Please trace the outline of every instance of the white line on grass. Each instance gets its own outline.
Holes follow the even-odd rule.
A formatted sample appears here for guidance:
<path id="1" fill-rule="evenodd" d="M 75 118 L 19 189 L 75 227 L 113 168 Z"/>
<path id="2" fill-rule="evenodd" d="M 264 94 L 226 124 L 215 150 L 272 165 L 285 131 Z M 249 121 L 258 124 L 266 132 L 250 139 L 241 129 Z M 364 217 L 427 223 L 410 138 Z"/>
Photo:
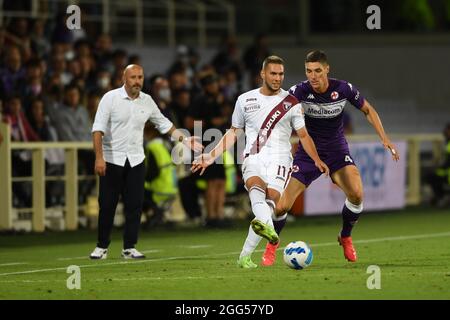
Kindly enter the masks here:
<path id="1" fill-rule="evenodd" d="M 79 260 L 89 260 L 89 256 L 87 255 L 83 256 L 77 257 L 70 257 L 58 258 L 55 260 L 62 261 Z M 162 251 L 160 250 L 153 249 L 153 250 L 140 251 L 143 253 L 154 253 Z"/>
<path id="2" fill-rule="evenodd" d="M 55 260 L 61 261 L 76 260 L 88 259 L 90 257 L 88 255 L 77 257 L 58 258 Z"/>
<path id="3" fill-rule="evenodd" d="M 180 245 L 179 247 L 183 248 L 194 249 L 199 249 L 212 247 L 212 245 Z"/>
<path id="4" fill-rule="evenodd" d="M 232 255 L 236 255 L 241 252 L 228 252 L 226 253 L 211 254 L 192 256 L 166 257 L 162 258 L 140 260 L 126 261 L 107 263 L 95 263 L 87 265 L 80 265 L 79 268 L 85 268 L 106 266 L 117 265 L 130 264 L 147 263 L 152 262 L 173 260 L 186 259 L 194 259 L 215 257 Z M 450 232 L 443 232 L 445 233 L 424 234 L 405 236 L 390 237 L 361 240 L 354 241 L 354 243 L 369 243 L 389 241 L 397 241 L 419 239 L 427 238 L 444 237 L 450 236 Z M 27 274 L 53 271 L 66 270 L 66 267 L 57 267 L 59 268 L 38 269 L 25 271 L 4 273 L 0 273 L 0 276 Z M 336 245 L 336 242 L 329 242 L 327 243 L 311 244 L 312 247 L 327 246 Z M 256 252 L 261 252 L 264 250 L 256 250 Z"/>
<path id="5" fill-rule="evenodd" d="M 158 249 L 157 249 L 154 249 L 150 250 L 140 251 L 143 253 L 155 253 L 163 251 Z"/>
<path id="6" fill-rule="evenodd" d="M 213 280 L 218 279 L 222 280 L 226 276 L 186 276 L 182 277 L 144 277 L 122 278 L 112 278 L 90 279 L 89 282 L 102 282 L 115 281 L 119 282 L 121 281 L 125 282 L 134 281 L 167 281 L 190 280 Z M 62 282 L 67 282 L 67 279 L 46 279 L 40 280 L 34 279 L 32 280 L 0 280 L 0 283 L 39 283 Z M 414 271 L 415 270 L 404 273 L 416 276 L 428 276 L 433 275 L 446 276 L 450 275 L 448 271 L 428 271 L 426 270 Z M 324 277 L 323 273 L 319 272 L 315 272 L 312 270 L 308 273 L 308 277 Z M 252 278 L 260 278 L 265 279 L 267 275 L 263 274 L 252 273 Z M 227 279 L 234 278 L 239 278 L 243 275 L 239 274 L 227 274 L 226 277 Z M 384 271 L 382 276 L 394 276 L 398 275 L 398 272 L 388 272 Z M 330 279 L 335 277 L 329 276 Z"/>
<path id="7" fill-rule="evenodd" d="M 424 234 L 420 235 L 403 236 L 391 237 L 379 238 L 360 240 L 356 240 L 352 242 L 356 244 L 373 243 L 375 242 L 394 241 L 411 240 L 427 238 L 443 237 L 450 236 L 450 232 L 443 232 L 445 233 Z M 309 246 L 313 247 L 317 247 L 334 245 L 338 242 L 336 241 L 337 242 L 332 242 L 316 244 L 312 244 Z"/>
<path id="8" fill-rule="evenodd" d="M 29 264 L 26 262 L 14 262 L 12 263 L 8 263 L 0 264 L 0 268 L 2 266 L 11 266 L 20 265 Z"/>
<path id="9" fill-rule="evenodd" d="M 94 282 L 117 281 L 130 281 L 153 280 L 167 280 L 167 277 L 136 277 L 134 278 L 119 278 L 97 279 L 88 280 Z M 37 283 L 58 282 L 66 282 L 66 279 L 46 279 L 44 280 L 0 280 L 0 283 Z M 182 277 L 170 277 L 170 280 L 192 280 L 219 279 L 223 279 L 225 276 L 207 276 L 209 277 L 201 276 L 186 276 Z M 226 276 L 229 278 L 229 275 Z"/>

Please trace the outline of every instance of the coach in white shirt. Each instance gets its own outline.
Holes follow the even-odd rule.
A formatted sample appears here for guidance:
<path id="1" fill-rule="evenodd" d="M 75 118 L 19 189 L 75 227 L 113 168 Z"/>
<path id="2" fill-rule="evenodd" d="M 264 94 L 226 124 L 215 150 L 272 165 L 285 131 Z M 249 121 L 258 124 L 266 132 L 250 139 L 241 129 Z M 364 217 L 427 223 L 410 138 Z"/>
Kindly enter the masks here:
<path id="1" fill-rule="evenodd" d="M 144 73 L 142 67 L 135 65 L 128 65 L 125 70 L 123 76 L 124 86 L 107 92 L 100 101 L 92 129 L 94 149 L 96 157 L 95 164 L 95 172 L 100 176 L 99 197 L 99 206 L 98 241 L 97 246 L 89 257 L 93 259 L 105 259 L 107 255 L 107 249 L 110 243 L 110 234 L 112 229 L 115 212 L 120 194 L 124 203 L 125 223 L 124 229 L 122 257 L 128 259 L 145 258 L 145 256 L 134 248 L 137 242 L 144 192 L 144 182 L 145 174 L 143 142 L 143 132 L 145 124 L 148 120 L 152 122 L 161 134 L 170 134 L 172 138 L 185 144 L 195 151 L 200 151 L 204 147 L 193 137 L 186 137 L 165 117 L 161 113 L 151 96 L 141 92 L 144 79 Z"/>

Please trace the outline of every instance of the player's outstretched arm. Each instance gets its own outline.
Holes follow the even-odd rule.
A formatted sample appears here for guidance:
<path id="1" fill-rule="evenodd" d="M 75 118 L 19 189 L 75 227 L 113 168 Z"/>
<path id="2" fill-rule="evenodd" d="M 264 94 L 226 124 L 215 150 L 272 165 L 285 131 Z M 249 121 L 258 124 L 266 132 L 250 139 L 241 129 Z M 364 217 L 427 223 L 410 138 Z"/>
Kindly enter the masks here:
<path id="1" fill-rule="evenodd" d="M 315 165 L 323 174 L 324 172 L 326 176 L 329 176 L 329 169 L 327 165 L 321 160 L 317 152 L 317 150 L 314 143 L 312 139 L 308 133 L 305 127 L 302 128 L 296 131 L 302 145 L 307 154 L 308 154 L 315 163 Z"/>
<path id="2" fill-rule="evenodd" d="M 385 132 L 379 116 L 377 112 L 374 107 L 370 105 L 370 103 L 366 100 L 364 100 L 364 104 L 360 110 L 365 114 L 368 121 L 374 128 L 379 136 L 384 147 L 390 151 L 392 155 L 393 160 L 398 161 L 399 159 L 399 155 L 397 150 L 394 144 L 392 144 L 389 138 Z"/>
<path id="3" fill-rule="evenodd" d="M 244 130 L 233 127 L 231 127 L 225 134 L 214 149 L 209 153 L 202 154 L 195 159 L 191 167 L 191 171 L 194 173 L 201 169 L 200 174 L 201 176 L 209 165 L 210 165 L 229 148 L 232 147 L 237 140 L 238 137 Z"/>
<path id="4" fill-rule="evenodd" d="M 196 152 L 201 152 L 204 148 L 204 147 L 198 140 L 202 139 L 201 138 L 196 136 L 192 136 L 188 137 L 184 136 L 184 134 L 174 126 L 172 126 L 170 130 L 166 133 L 171 136 L 174 141 L 178 141 L 181 142 L 192 150 Z"/>

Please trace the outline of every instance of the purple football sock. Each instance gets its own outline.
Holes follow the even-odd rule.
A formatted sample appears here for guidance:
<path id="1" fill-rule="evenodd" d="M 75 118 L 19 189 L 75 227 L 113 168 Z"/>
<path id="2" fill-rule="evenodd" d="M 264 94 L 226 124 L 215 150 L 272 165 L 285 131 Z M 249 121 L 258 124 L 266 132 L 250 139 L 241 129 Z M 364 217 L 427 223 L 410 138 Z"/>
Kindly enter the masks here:
<path id="1" fill-rule="evenodd" d="M 287 217 L 283 218 L 285 219 L 277 220 L 271 220 L 273 221 L 274 229 L 279 236 L 286 223 L 287 219 Z"/>
<path id="2" fill-rule="evenodd" d="M 347 237 L 351 236 L 351 234 L 353 227 L 356 223 L 358 221 L 359 215 L 359 214 L 353 212 L 344 204 L 342 211 L 343 225 L 341 233 L 341 237 Z"/>

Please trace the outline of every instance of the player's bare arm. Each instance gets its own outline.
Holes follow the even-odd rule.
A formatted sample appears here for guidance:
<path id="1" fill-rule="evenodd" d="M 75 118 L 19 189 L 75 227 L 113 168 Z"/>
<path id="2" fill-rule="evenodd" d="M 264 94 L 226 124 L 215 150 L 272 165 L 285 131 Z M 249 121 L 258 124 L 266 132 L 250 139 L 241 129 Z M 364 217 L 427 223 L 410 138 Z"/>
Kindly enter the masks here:
<path id="1" fill-rule="evenodd" d="M 174 141 L 178 141 L 181 142 L 192 150 L 196 152 L 201 152 L 204 148 L 204 146 L 197 140 L 200 140 L 200 137 L 195 136 L 187 137 L 184 136 L 183 133 L 174 126 L 172 126 L 170 130 L 169 130 L 167 134 L 171 136 L 174 140 Z"/>
<path id="2" fill-rule="evenodd" d="M 214 163 L 215 160 L 220 156 L 228 149 L 234 145 L 238 137 L 242 134 L 243 130 L 232 126 L 225 134 L 214 149 L 210 151 L 212 152 L 202 154 L 195 159 L 191 167 L 191 171 L 194 173 L 201 169 L 200 174 L 201 176 L 208 166 Z"/>
<path id="3" fill-rule="evenodd" d="M 305 127 L 302 128 L 296 131 L 302 145 L 307 154 L 308 154 L 315 163 L 315 165 L 323 174 L 324 172 L 326 176 L 329 176 L 329 169 L 327 165 L 321 160 L 317 152 L 317 150 L 314 143 L 312 139 L 308 133 Z"/>
<path id="4" fill-rule="evenodd" d="M 392 144 L 389 138 L 385 132 L 380 118 L 374 107 L 370 105 L 370 103 L 366 100 L 364 100 L 364 104 L 360 110 L 365 114 L 368 121 L 374 128 L 380 138 L 382 143 L 385 148 L 390 150 L 393 160 L 398 161 L 399 157 L 398 150 L 396 149 L 394 144 Z"/>

